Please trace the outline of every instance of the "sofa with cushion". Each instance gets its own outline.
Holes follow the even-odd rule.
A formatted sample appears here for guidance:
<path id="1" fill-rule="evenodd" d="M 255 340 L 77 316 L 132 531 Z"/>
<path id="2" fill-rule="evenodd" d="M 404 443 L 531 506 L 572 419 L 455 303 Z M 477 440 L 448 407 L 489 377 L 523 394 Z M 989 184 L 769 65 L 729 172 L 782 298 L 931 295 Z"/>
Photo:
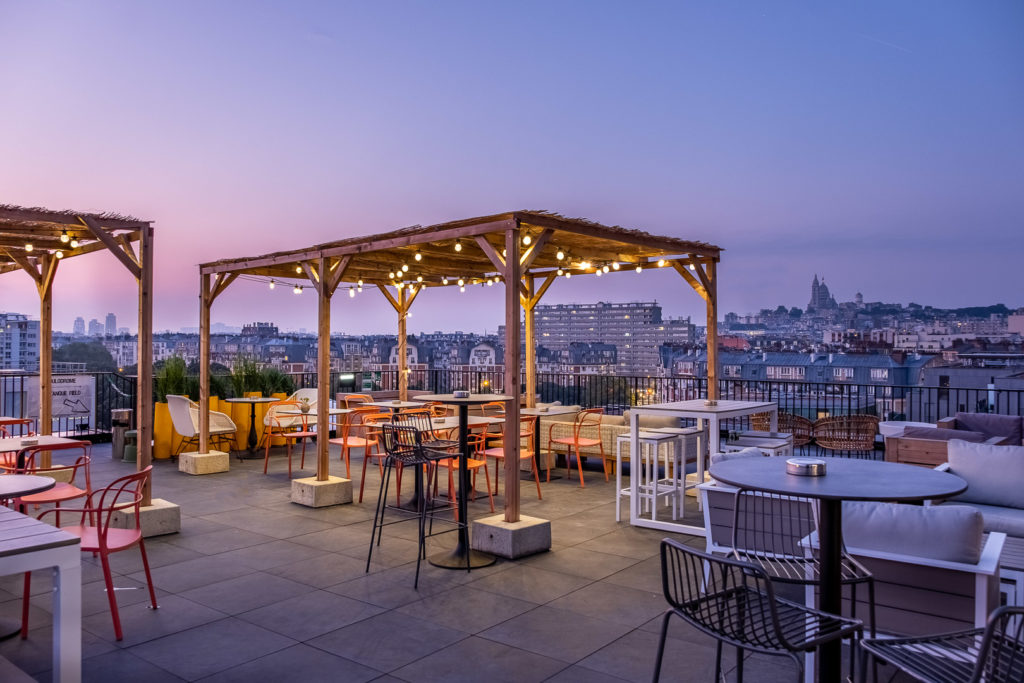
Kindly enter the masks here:
<path id="1" fill-rule="evenodd" d="M 939 468 L 963 478 L 968 484 L 967 490 L 946 502 L 972 507 L 983 515 L 985 532 L 1002 532 L 1015 537 L 1024 537 L 1024 446 L 977 443 L 952 439 L 949 443 L 949 462 Z"/>
<path id="2" fill-rule="evenodd" d="M 947 444 L 951 439 L 990 444 L 1021 444 L 1022 417 L 979 413 L 957 413 L 956 417 L 939 420 L 935 428 L 914 426 L 909 426 L 899 435 L 885 437 L 885 457 L 887 461 L 931 467 L 947 462 Z"/>

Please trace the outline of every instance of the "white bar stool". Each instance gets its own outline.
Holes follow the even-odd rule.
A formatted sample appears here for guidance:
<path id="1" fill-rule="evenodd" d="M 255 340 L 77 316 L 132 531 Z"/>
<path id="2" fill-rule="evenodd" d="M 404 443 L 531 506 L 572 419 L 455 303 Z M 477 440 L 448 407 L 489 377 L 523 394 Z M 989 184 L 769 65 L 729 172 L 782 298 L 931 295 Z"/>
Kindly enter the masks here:
<path id="1" fill-rule="evenodd" d="M 672 519 L 678 519 L 683 508 L 683 501 L 686 454 L 686 446 L 682 435 L 645 429 L 638 433 L 640 462 L 631 462 L 631 486 L 623 488 L 622 483 L 622 448 L 630 448 L 630 434 L 622 434 L 617 437 L 616 448 L 616 521 L 621 521 L 621 497 L 630 496 L 631 518 L 639 515 L 641 503 L 644 510 L 649 510 L 652 519 L 657 519 L 657 506 L 659 499 L 664 498 L 672 505 Z M 665 477 L 660 476 L 660 453 L 662 444 L 667 444 L 671 447 L 666 449 L 664 461 Z M 633 490 L 637 492 L 634 500 Z"/>

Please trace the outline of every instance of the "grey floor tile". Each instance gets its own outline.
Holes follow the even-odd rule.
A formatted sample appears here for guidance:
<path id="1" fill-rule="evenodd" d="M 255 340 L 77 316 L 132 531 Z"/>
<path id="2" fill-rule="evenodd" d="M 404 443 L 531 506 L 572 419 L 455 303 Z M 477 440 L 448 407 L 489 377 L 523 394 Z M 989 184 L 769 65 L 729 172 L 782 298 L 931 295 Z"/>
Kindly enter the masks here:
<path id="1" fill-rule="evenodd" d="M 147 603 L 150 599 L 147 585 L 143 582 L 137 581 L 125 576 L 115 576 L 113 580 L 117 601 L 120 608 L 139 603 Z M 96 581 L 89 583 L 84 583 L 81 590 L 82 606 L 82 615 L 86 616 L 102 612 L 109 612 L 110 608 L 104 581 Z M 33 597 L 33 603 L 49 612 L 52 608 L 52 595 Z M 164 591 L 156 590 L 158 603 L 162 596 L 170 595 Z"/>
<path id="2" fill-rule="evenodd" d="M 238 615 L 241 619 L 300 641 L 305 641 L 384 612 L 383 608 L 329 592 L 317 590 Z"/>
<path id="3" fill-rule="evenodd" d="M 641 560 L 658 555 L 660 538 L 664 533 L 648 533 L 648 531 L 630 527 L 616 530 L 582 543 L 578 547 L 585 549 L 633 558 Z"/>
<path id="4" fill-rule="evenodd" d="M 548 679 L 548 683 L 622 683 L 623 679 L 613 676 L 609 674 L 582 667 L 577 665 L 573 665 L 564 669 L 557 674 Z M 664 677 L 665 682 L 672 679 L 668 677 Z"/>
<path id="5" fill-rule="evenodd" d="M 186 680 L 196 680 L 239 665 L 294 645 L 296 641 L 237 619 L 227 618 L 135 646 L 130 652 Z"/>
<path id="6" fill-rule="evenodd" d="M 158 568 L 179 563 L 188 560 L 201 557 L 200 553 L 163 541 L 147 539 L 145 545 L 148 560 L 151 571 Z M 125 575 L 143 571 L 142 556 L 138 548 L 131 548 L 108 556 L 111 568 L 116 573 Z"/>
<path id="7" fill-rule="evenodd" d="M 621 571 L 602 579 L 602 583 L 624 586 L 644 591 L 662 593 L 662 585 L 660 558 L 654 557 L 637 563 Z"/>
<path id="8" fill-rule="evenodd" d="M 590 580 L 566 574 L 518 565 L 496 574 L 471 582 L 472 587 L 536 603 L 542 604 L 578 589 L 588 584 Z"/>
<path id="9" fill-rule="evenodd" d="M 336 553 L 326 553 L 312 558 L 277 566 L 267 570 L 268 573 L 284 577 L 319 588 L 324 588 L 357 578 L 365 575 L 365 559 L 358 559 Z"/>
<path id="10" fill-rule="evenodd" d="M 523 566 L 539 568 L 573 575 L 591 579 L 601 579 L 636 563 L 638 560 L 619 555 L 587 550 L 577 546 L 559 549 L 524 558 L 520 562 Z"/>
<path id="11" fill-rule="evenodd" d="M 214 524 L 218 529 L 205 533 L 182 533 L 171 538 L 170 542 L 174 544 L 205 555 L 211 555 L 265 543 L 274 539 L 270 536 L 240 529 L 229 527 L 219 524 Z M 208 519 L 202 521 L 212 524 Z"/>
<path id="12" fill-rule="evenodd" d="M 482 632 L 479 636 L 573 664 L 630 631 L 630 627 L 546 606 L 542 606 Z"/>
<path id="13" fill-rule="evenodd" d="M 633 631 L 621 638 L 603 647 L 578 663 L 582 667 L 630 681 L 650 680 L 653 674 L 657 651 L 658 635 L 639 631 Z M 688 647 L 666 647 L 662 670 L 662 681 L 714 681 L 715 644 L 709 639 L 707 647 L 689 643 Z M 747 680 L 759 681 L 754 671 Z"/>
<path id="14" fill-rule="evenodd" d="M 323 555 L 324 551 L 291 542 L 287 540 L 275 540 L 269 542 L 229 551 L 222 554 L 227 560 L 236 560 L 245 565 L 255 569 L 264 570 L 302 560 L 310 560 Z"/>
<path id="15" fill-rule="evenodd" d="M 303 644 L 298 644 L 248 662 L 203 679 L 203 683 L 280 683 L 286 681 L 300 681 L 304 683 L 361 683 L 379 678 L 380 672 L 343 658 Z"/>
<path id="16" fill-rule="evenodd" d="M 475 589 L 471 585 L 448 590 L 398 608 L 399 612 L 470 633 L 476 633 L 530 610 L 536 607 L 533 603 L 486 591 Z"/>
<path id="17" fill-rule="evenodd" d="M 528 683 L 532 681 L 544 681 L 564 667 L 563 662 L 492 641 L 471 636 L 444 649 L 422 658 L 393 672 L 394 676 L 411 682 L 422 681 L 444 681 L 449 683 L 486 681 L 490 683 Z"/>
<path id="18" fill-rule="evenodd" d="M 324 551 L 337 552 L 354 547 L 363 548 L 364 554 L 368 547 L 372 525 L 359 523 L 352 525 L 337 527 L 311 533 L 296 535 L 289 539 L 293 542 L 310 546 Z"/>
<path id="19" fill-rule="evenodd" d="M 0 655 L 6 658 L 19 668 L 37 678 L 42 678 L 52 667 L 52 628 L 48 626 L 30 629 L 28 639 L 22 640 L 19 636 L 0 641 Z M 86 631 L 82 632 L 82 650 L 84 659 L 117 650 L 116 646 L 111 642 L 114 636 L 111 632 L 109 641 Z"/>
<path id="20" fill-rule="evenodd" d="M 391 611 L 337 630 L 312 640 L 308 644 L 383 672 L 389 672 L 444 648 L 466 637 L 466 633 Z"/>
<path id="21" fill-rule="evenodd" d="M 224 618 L 224 613 L 174 595 L 160 599 L 161 608 L 152 610 L 147 603 L 137 603 L 119 610 L 124 638 L 118 645 L 126 647 L 189 629 Z M 113 642 L 115 638 L 111 614 L 107 611 L 83 618 L 83 630 Z"/>
<path id="22" fill-rule="evenodd" d="M 117 650 L 86 659 L 82 663 L 82 677 L 83 683 L 137 683 L 141 681 L 148 683 L 173 683 L 185 680 L 144 660 L 125 650 Z"/>
<path id="23" fill-rule="evenodd" d="M 418 587 L 414 589 L 414 566 L 409 565 L 368 574 L 327 588 L 328 591 L 391 609 L 395 608 L 454 587 L 459 584 L 451 575 L 458 573 L 450 570 L 432 567 L 423 563 Z"/>
<path id="24" fill-rule="evenodd" d="M 152 575 L 155 587 L 174 593 L 179 593 L 187 590 L 251 573 L 253 569 L 236 559 L 215 556 L 205 556 L 153 570 Z M 129 576 L 137 581 L 145 581 L 145 573 L 139 572 Z"/>
<path id="25" fill-rule="evenodd" d="M 302 516 L 266 510 L 260 508 L 253 507 L 246 509 L 228 511 L 216 515 L 213 521 L 280 539 L 286 539 L 294 536 L 333 528 L 331 524 Z"/>
<path id="26" fill-rule="evenodd" d="M 180 596 L 224 613 L 233 615 L 299 596 L 314 590 L 311 586 L 262 572 L 256 572 L 182 592 Z"/>
<path id="27" fill-rule="evenodd" d="M 612 586 L 602 583 L 594 583 L 550 602 L 549 606 L 574 612 L 636 628 L 663 613 L 668 606 L 661 593 L 641 591 L 623 586 Z"/>

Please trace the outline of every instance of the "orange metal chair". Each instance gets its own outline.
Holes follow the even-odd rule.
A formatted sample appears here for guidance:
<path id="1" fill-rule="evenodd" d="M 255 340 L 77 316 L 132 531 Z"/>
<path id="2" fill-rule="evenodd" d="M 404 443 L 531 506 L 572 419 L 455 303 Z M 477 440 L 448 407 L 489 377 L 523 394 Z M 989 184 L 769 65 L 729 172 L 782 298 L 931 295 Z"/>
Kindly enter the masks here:
<path id="1" fill-rule="evenodd" d="M 373 401 L 373 397 L 366 394 L 348 394 L 344 399 L 346 408 L 354 408 L 359 406 L 359 404 Z"/>
<path id="2" fill-rule="evenodd" d="M 468 457 L 466 461 L 467 470 L 472 473 L 471 488 L 471 500 L 475 500 L 477 471 L 483 468 L 487 493 L 489 498 L 490 512 L 494 512 L 493 496 L 491 491 L 487 461 L 484 451 L 487 437 L 482 433 L 470 433 L 467 439 L 473 453 L 479 457 Z M 454 502 L 455 498 L 454 472 L 459 470 L 459 458 L 453 455 L 452 457 L 438 460 L 435 471 L 434 496 L 437 497 L 438 487 L 438 469 L 445 467 L 448 471 L 448 500 Z"/>
<path id="3" fill-rule="evenodd" d="M 103 571 L 107 594 L 113 621 L 116 640 L 121 641 L 123 636 L 108 555 L 138 546 L 141 556 L 153 610 L 158 607 L 140 525 L 140 505 L 143 498 L 144 485 L 151 475 L 152 465 L 141 471 L 118 479 L 107 487 L 93 492 L 88 496 L 85 507 L 78 509 L 65 508 L 65 512 L 82 512 L 80 525 L 61 527 L 66 531 L 81 538 L 81 551 L 99 555 Z M 134 528 L 125 529 L 112 527 L 111 523 L 114 513 L 132 511 L 135 522 Z M 22 630 L 23 636 L 27 633 L 27 614 L 24 614 Z M 44 516 L 55 510 L 48 510 L 38 517 Z"/>
<path id="4" fill-rule="evenodd" d="M 584 410 L 577 414 L 573 427 L 573 435 L 569 437 L 552 438 L 552 431 L 557 423 L 553 423 L 549 428 L 548 451 L 552 451 L 552 444 L 566 446 L 566 455 L 567 475 L 571 478 L 571 457 L 574 450 L 576 456 L 581 488 L 585 486 L 582 470 L 582 457 L 579 452 L 579 448 L 598 446 L 602 460 L 602 464 L 606 481 L 609 480 L 608 461 L 603 449 L 603 443 L 601 437 L 601 424 L 604 413 L 604 408 L 596 408 Z M 550 481 L 550 468 L 547 475 Z"/>
<path id="5" fill-rule="evenodd" d="M 342 452 L 341 456 L 346 465 L 347 478 L 350 478 L 350 452 L 352 448 L 363 448 L 363 460 L 360 487 L 359 502 L 363 501 L 367 464 L 372 458 L 376 458 L 379 470 L 383 476 L 383 466 L 386 455 L 380 448 L 380 433 L 378 425 L 391 420 L 392 414 L 380 411 L 375 407 L 369 406 L 364 408 L 356 408 L 354 412 L 349 414 L 343 426 L 343 434 L 341 438 L 332 439 L 331 443 L 342 445 Z"/>
<path id="6" fill-rule="evenodd" d="M 520 416 L 520 425 L 519 436 L 521 443 L 525 439 L 527 446 L 520 449 L 519 461 L 530 460 L 531 468 L 538 492 L 538 499 L 542 499 L 538 470 L 536 460 L 532 451 L 537 420 L 537 416 Z M 504 440 L 507 429 L 507 422 L 502 424 L 502 439 L 499 445 L 488 448 L 484 451 L 484 455 L 495 459 L 495 480 L 494 493 L 497 494 L 499 489 L 499 479 L 504 460 Z M 506 491 L 508 485 L 506 480 Z"/>
<path id="7" fill-rule="evenodd" d="M 264 436 L 265 446 L 265 453 L 264 474 L 267 474 L 271 441 L 275 437 L 285 438 L 288 458 L 288 477 L 292 477 L 292 442 L 297 441 L 302 441 L 302 454 L 300 464 L 300 469 L 304 469 L 304 459 L 306 447 L 306 438 L 315 438 L 317 433 L 308 429 L 308 416 L 282 414 L 283 411 L 299 411 L 302 404 L 298 401 L 283 400 L 270 404 L 264 418 L 265 432 Z"/>

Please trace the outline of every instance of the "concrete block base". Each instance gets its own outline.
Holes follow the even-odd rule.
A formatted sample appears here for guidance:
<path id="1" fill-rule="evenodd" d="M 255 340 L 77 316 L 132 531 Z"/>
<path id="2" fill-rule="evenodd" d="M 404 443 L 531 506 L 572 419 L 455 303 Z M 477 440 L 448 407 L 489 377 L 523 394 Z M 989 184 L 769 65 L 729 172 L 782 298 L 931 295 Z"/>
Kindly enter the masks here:
<path id="1" fill-rule="evenodd" d="M 219 451 L 210 451 L 206 453 L 190 452 L 180 454 L 178 458 L 178 468 L 180 472 L 193 475 L 201 475 L 225 472 L 229 471 L 230 458 L 228 453 Z"/>
<path id="2" fill-rule="evenodd" d="M 319 481 L 314 477 L 292 479 L 291 502 L 315 508 L 351 503 L 353 499 L 351 480 L 330 475 L 327 481 Z"/>
<path id="3" fill-rule="evenodd" d="M 179 532 L 181 527 L 181 514 L 179 506 L 162 499 L 153 499 L 151 506 L 144 506 L 140 508 L 141 526 L 143 537 L 157 536 Z M 111 526 L 118 528 L 135 528 L 135 515 L 134 510 L 112 512 Z"/>
<path id="4" fill-rule="evenodd" d="M 551 530 L 550 521 L 522 515 L 519 521 L 514 523 L 505 522 L 503 514 L 476 520 L 472 524 L 471 545 L 473 549 L 493 554 L 508 559 L 515 559 L 548 550 L 551 546 Z"/>

